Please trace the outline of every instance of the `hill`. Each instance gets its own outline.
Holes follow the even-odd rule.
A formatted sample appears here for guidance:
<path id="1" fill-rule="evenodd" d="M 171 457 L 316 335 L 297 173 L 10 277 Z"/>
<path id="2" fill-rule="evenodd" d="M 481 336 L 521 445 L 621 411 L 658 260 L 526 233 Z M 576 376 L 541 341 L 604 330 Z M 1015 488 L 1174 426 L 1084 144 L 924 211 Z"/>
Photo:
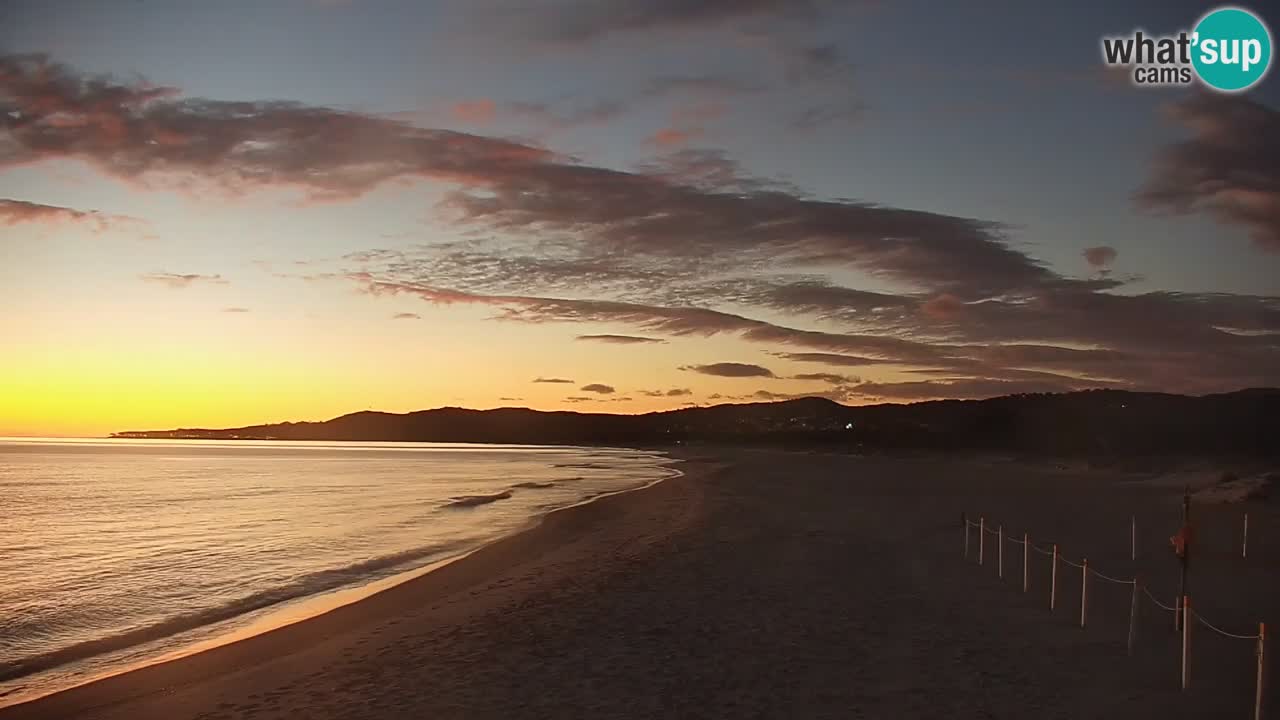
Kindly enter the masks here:
<path id="1" fill-rule="evenodd" d="M 298 440 L 454 442 L 543 444 L 666 444 L 678 442 L 723 442 L 780 445 L 831 446 L 852 450 L 895 450 L 988 451 L 1058 454 L 1280 454 L 1280 389 L 1266 388 L 1203 396 L 1099 390 L 1060 394 L 1028 394 L 969 401 L 950 400 L 852 407 L 815 397 L 767 403 L 728 404 L 635 415 L 539 411 L 523 408 L 476 410 L 451 407 L 405 413 L 359 412 L 320 422 L 291 422 L 222 429 L 188 429 L 116 432 L 118 438 L 249 439 Z"/>

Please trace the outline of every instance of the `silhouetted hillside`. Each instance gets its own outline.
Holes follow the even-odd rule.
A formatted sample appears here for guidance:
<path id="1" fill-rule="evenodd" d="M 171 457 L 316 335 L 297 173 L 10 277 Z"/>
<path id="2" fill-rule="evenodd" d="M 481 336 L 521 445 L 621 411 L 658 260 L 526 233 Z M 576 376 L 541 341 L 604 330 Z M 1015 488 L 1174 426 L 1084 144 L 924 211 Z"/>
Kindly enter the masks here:
<path id="1" fill-rule="evenodd" d="M 953 400 L 851 407 L 816 397 L 768 403 L 730 404 L 636 415 L 538 411 L 520 408 L 485 410 L 445 408 L 407 413 L 359 412 L 320 422 L 281 423 L 226 429 L 191 429 L 121 432 L 114 437 L 511 443 L 542 444 L 644 444 L 682 442 L 722 442 L 837 446 L 853 450 L 888 450 L 1001 451 L 1056 454 L 1098 454 L 1231 453 L 1257 455 L 1280 455 L 1280 389 L 1255 389 L 1202 397 L 1104 390 L 1059 394 L 1026 394 L 975 401 Z"/>

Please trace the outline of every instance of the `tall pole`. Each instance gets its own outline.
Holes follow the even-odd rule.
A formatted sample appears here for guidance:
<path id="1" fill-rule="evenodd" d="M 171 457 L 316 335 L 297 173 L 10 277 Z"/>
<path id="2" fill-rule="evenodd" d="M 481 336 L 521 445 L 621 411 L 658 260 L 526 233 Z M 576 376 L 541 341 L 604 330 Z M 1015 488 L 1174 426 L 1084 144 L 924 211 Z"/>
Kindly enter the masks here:
<path id="1" fill-rule="evenodd" d="M 1136 561 L 1136 516 L 1131 516 L 1131 560 Z"/>
<path id="2" fill-rule="evenodd" d="M 1080 616 L 1080 625 L 1083 629 L 1086 625 L 1087 608 L 1088 566 L 1088 560 L 1082 558 L 1082 569 L 1081 576 L 1082 580 L 1081 591 Z"/>
<path id="3" fill-rule="evenodd" d="M 1023 565 L 1023 592 L 1026 593 L 1029 589 L 1029 552 L 1030 546 L 1029 537 L 1029 533 L 1024 532 L 1023 545 L 1024 550 Z"/>
<path id="4" fill-rule="evenodd" d="M 1005 546 L 1003 530 L 1003 526 L 1002 524 L 998 526 L 998 539 L 999 543 L 998 556 L 998 575 L 1000 579 L 1003 579 L 1004 573 L 1004 546 Z"/>
<path id="5" fill-rule="evenodd" d="M 962 512 L 962 524 L 964 532 L 964 559 L 968 560 L 969 554 L 969 522 L 967 519 L 967 513 Z"/>
<path id="6" fill-rule="evenodd" d="M 1188 592 L 1187 581 L 1188 564 L 1192 537 L 1190 525 L 1190 499 L 1189 486 L 1184 491 L 1182 510 L 1182 527 L 1179 532 L 1183 535 L 1182 546 L 1182 552 L 1180 558 L 1179 598 L 1185 598 Z M 1186 622 L 1184 603 L 1178 603 L 1183 612 L 1175 612 L 1175 625 L 1176 629 L 1182 629 Z"/>
<path id="7" fill-rule="evenodd" d="M 1183 609 L 1181 644 L 1181 686 L 1184 691 L 1188 689 L 1189 685 L 1189 656 L 1190 630 L 1191 624 L 1188 617 L 1190 609 L 1189 598 L 1183 595 L 1181 604 Z"/>
<path id="8" fill-rule="evenodd" d="M 1054 610 L 1056 606 L 1056 595 L 1058 568 L 1058 547 L 1056 543 L 1053 546 L 1051 580 L 1050 609 Z"/>
<path id="9" fill-rule="evenodd" d="M 1135 575 L 1133 582 L 1129 628 L 1127 640 L 1127 647 L 1128 655 L 1132 656 L 1134 652 L 1136 641 L 1136 633 L 1139 604 L 1139 591 L 1141 587 L 1141 576 Z"/>
<path id="10" fill-rule="evenodd" d="M 978 557 L 980 566 L 984 564 L 985 548 L 985 518 L 980 516 L 979 527 L 979 553 Z"/>
<path id="11" fill-rule="evenodd" d="M 1255 711 L 1254 716 L 1255 720 L 1263 720 L 1263 712 L 1265 669 L 1265 623 L 1259 623 L 1259 632 L 1257 650 L 1257 666 L 1255 696 Z"/>
<path id="12" fill-rule="evenodd" d="M 1247 558 L 1248 527 L 1249 516 L 1247 512 L 1244 513 L 1243 522 L 1242 551 L 1242 558 Z"/>

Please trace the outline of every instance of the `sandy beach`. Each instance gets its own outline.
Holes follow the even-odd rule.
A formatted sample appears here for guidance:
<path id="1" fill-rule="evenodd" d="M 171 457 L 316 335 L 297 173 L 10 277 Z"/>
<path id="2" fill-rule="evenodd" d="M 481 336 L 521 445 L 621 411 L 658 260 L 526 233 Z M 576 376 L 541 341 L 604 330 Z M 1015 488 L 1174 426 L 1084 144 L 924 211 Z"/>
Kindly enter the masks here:
<path id="1" fill-rule="evenodd" d="M 1066 556 L 1125 579 L 1138 570 L 1157 597 L 1172 603 L 1178 573 L 1165 539 L 1177 529 L 1180 489 L 1123 475 L 994 462 L 875 458 L 743 450 L 683 451 L 685 476 L 552 514 L 531 530 L 498 542 L 444 568 L 328 614 L 230 645 L 0 710 L 0 720 L 70 718 L 123 719 L 687 717 L 920 718 L 1248 718 L 1253 706 L 1254 644 L 1195 628 L 1191 690 L 1179 691 L 1177 643 L 1170 616 L 1142 601 L 1136 654 L 1126 656 L 1130 587 L 1090 581 L 1088 628 L 1079 628 L 1079 571 L 1061 568 L 1059 608 L 1048 610 L 1049 561 L 1032 556 L 1031 593 L 1021 593 L 1021 548 L 1005 546 L 1006 579 L 997 578 L 994 547 L 983 566 L 962 560 L 961 511 L 1004 526 L 1012 536 L 1059 544 Z M 1273 503 L 1251 505 L 1250 558 L 1238 554 L 1239 504 L 1195 508 L 1200 534 L 1189 587 L 1196 608 L 1227 630 L 1255 632 L 1259 619 L 1280 628 L 1280 514 Z M 1130 558 L 1130 516 L 1137 516 L 1139 559 Z M 1280 675 L 1271 664 L 1270 697 L 1280 699 Z"/>

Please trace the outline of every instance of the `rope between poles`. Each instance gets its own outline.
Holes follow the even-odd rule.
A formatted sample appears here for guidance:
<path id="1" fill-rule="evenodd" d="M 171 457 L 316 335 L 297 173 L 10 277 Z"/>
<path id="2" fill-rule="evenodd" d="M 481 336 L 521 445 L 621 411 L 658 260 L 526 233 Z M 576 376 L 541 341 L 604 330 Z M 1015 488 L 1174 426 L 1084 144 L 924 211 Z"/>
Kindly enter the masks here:
<path id="1" fill-rule="evenodd" d="M 1040 547 L 1032 543 L 1031 547 L 1035 550 L 1047 556 L 1053 556 L 1052 548 L 1047 550 Z"/>
<path id="2" fill-rule="evenodd" d="M 1154 604 L 1165 611 L 1176 612 L 1176 608 L 1163 604 L 1145 587 L 1142 587 L 1143 591 Z"/>
<path id="3" fill-rule="evenodd" d="M 1194 610 L 1189 608 L 1188 611 L 1203 625 L 1208 628 L 1217 632 L 1222 635 L 1233 638 L 1247 640 L 1255 640 L 1259 638 L 1259 634 L 1248 635 L 1244 635 L 1227 632 L 1211 624 Z"/>
<path id="4" fill-rule="evenodd" d="M 1132 579 L 1127 580 L 1123 580 L 1111 577 L 1101 573 L 1090 567 L 1089 572 L 1097 576 L 1102 579 L 1119 584 L 1132 584 L 1136 581 Z"/>
<path id="5" fill-rule="evenodd" d="M 1074 563 L 1068 560 L 1060 555 L 1059 559 L 1066 564 L 1076 568 L 1082 568 L 1085 567 L 1081 564 Z"/>

